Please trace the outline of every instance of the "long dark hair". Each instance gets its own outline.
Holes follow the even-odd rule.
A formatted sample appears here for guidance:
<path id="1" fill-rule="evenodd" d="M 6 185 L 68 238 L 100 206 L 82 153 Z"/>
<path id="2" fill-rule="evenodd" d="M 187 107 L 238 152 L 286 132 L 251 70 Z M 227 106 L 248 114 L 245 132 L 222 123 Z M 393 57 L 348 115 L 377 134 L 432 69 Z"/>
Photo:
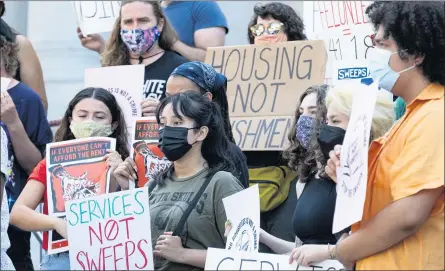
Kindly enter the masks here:
<path id="1" fill-rule="evenodd" d="M 206 126 L 209 130 L 207 135 L 202 144 L 201 151 L 202 155 L 206 162 L 209 169 L 209 176 L 221 171 L 225 171 L 231 173 L 235 171 L 235 167 L 230 158 L 229 151 L 229 141 L 224 131 L 223 124 L 223 120 L 219 106 L 202 95 L 192 91 L 188 91 L 168 97 L 161 101 L 156 112 L 156 118 L 158 123 L 160 123 L 160 117 L 166 105 L 171 103 L 175 116 L 180 119 L 188 118 L 194 121 L 196 127 L 201 127 Z M 174 164 L 169 168 L 155 176 L 156 184 L 163 185 L 166 178 L 171 171 L 174 170 Z"/>
<path id="2" fill-rule="evenodd" d="M 325 101 L 328 89 L 328 85 L 321 85 L 317 86 L 313 86 L 304 91 L 300 98 L 296 108 L 293 124 L 288 135 L 288 139 L 290 143 L 289 147 L 283 152 L 283 157 L 288 163 L 289 168 L 297 172 L 297 178 L 302 182 L 306 182 L 310 176 L 318 171 L 317 161 L 323 165 L 326 163 L 317 141 L 321 125 L 325 124 L 326 120 L 327 110 L 325 103 Z M 296 126 L 301 114 L 299 109 L 302 102 L 308 95 L 316 92 L 317 98 L 316 104 L 317 108 L 317 113 L 316 122 L 309 146 L 307 150 L 302 147 L 299 141 L 296 137 Z"/>
<path id="3" fill-rule="evenodd" d="M 59 127 L 55 134 L 55 141 L 57 142 L 75 139 L 69 127 L 70 125 L 70 121 L 74 109 L 77 104 L 84 99 L 91 98 L 103 102 L 107 106 L 111 113 L 112 117 L 112 123 L 117 122 L 118 124 L 116 128 L 109 137 L 116 139 L 116 150 L 122 157 L 122 159 L 126 159 L 129 155 L 128 146 L 128 136 L 127 127 L 123 113 L 114 96 L 106 90 L 102 88 L 94 88 L 90 87 L 79 92 L 70 102 Z"/>
<path id="4" fill-rule="evenodd" d="M 109 40 L 102 55 L 102 66 L 109 66 L 130 65 L 130 55 L 128 49 L 122 40 L 120 35 L 121 27 L 121 10 L 116 21 Z M 125 0 L 121 2 L 121 7 L 127 4 L 135 2 L 140 2 L 151 5 L 158 24 L 162 18 L 164 25 L 159 38 L 159 47 L 165 50 L 172 50 L 173 44 L 178 40 L 178 36 L 176 32 L 169 22 L 160 5 L 157 1 L 139 0 Z"/>
<path id="5" fill-rule="evenodd" d="M 283 23 L 285 32 L 289 41 L 308 40 L 304 32 L 304 25 L 303 21 L 294 10 L 293 8 L 285 4 L 277 2 L 273 2 L 262 5 L 264 4 L 259 4 L 254 7 L 254 14 L 251 21 L 248 26 L 248 37 L 250 44 L 254 44 L 254 37 L 250 30 L 251 27 L 257 24 L 258 17 L 265 19 L 270 17 Z"/>

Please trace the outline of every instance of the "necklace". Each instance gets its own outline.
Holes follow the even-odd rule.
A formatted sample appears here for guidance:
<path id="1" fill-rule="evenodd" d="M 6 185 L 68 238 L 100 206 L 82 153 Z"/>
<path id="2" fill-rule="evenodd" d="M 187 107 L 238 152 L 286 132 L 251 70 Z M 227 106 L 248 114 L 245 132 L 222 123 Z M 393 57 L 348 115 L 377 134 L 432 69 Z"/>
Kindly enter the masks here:
<path id="1" fill-rule="evenodd" d="M 153 57 L 162 53 L 166 51 L 163 50 L 157 53 L 146 57 L 142 57 L 142 55 L 141 55 L 137 58 L 130 57 L 132 58 L 130 59 L 139 60 L 139 63 L 137 64 L 141 64 L 144 59 L 147 59 Z"/>

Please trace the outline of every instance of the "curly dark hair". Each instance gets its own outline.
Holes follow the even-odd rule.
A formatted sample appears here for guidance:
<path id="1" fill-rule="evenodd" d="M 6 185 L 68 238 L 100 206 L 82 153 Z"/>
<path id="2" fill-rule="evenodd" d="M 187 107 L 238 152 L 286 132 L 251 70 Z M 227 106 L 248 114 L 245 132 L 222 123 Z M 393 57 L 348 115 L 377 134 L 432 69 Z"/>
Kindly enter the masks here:
<path id="1" fill-rule="evenodd" d="M 399 56 L 403 59 L 407 59 L 407 54 L 418 57 L 424 57 L 423 62 L 417 67 L 421 68 L 424 75 L 430 82 L 445 85 L 445 76 L 444 72 L 445 60 L 445 50 L 444 27 L 445 22 L 444 13 L 444 1 L 376 1 L 366 8 L 366 13 L 377 31 L 380 25 L 383 27 L 385 32 L 384 37 L 386 39 L 392 37 L 396 43 L 399 49 Z"/>
<path id="2" fill-rule="evenodd" d="M 55 134 L 55 142 L 57 142 L 75 139 L 75 138 L 69 127 L 73 111 L 75 107 L 82 99 L 93 98 L 104 103 L 110 111 L 112 116 L 112 122 L 117 122 L 118 124 L 116 128 L 109 137 L 116 139 L 116 151 L 121 155 L 123 160 L 129 157 L 128 142 L 128 133 L 126 124 L 123 113 L 114 95 L 102 88 L 96 88 L 90 87 L 83 90 L 76 94 L 76 95 L 70 102 L 59 127 Z"/>
<path id="3" fill-rule="evenodd" d="M 308 181 L 309 177 L 316 173 L 320 170 L 324 174 L 324 168 L 318 168 L 317 164 L 324 165 L 326 164 L 326 160 L 323 155 L 318 144 L 317 140 L 321 126 L 326 122 L 327 109 L 325 103 L 325 101 L 328 89 L 328 85 L 317 85 L 309 88 L 301 95 L 296 108 L 293 124 L 288 135 L 288 139 L 290 143 L 289 147 L 283 152 L 283 157 L 288 163 L 289 168 L 297 172 L 297 178 L 302 182 Z M 316 101 L 317 111 L 316 124 L 314 128 L 309 146 L 307 150 L 302 147 L 296 136 L 296 126 L 301 114 L 299 109 L 302 102 L 308 95 L 316 92 L 317 98 L 317 103 Z"/>
<path id="4" fill-rule="evenodd" d="M 19 50 L 19 46 L 17 42 L 13 42 L 7 39 L 7 37 L 3 35 L 0 35 L 0 61 L 1 65 L 9 76 L 14 76 L 17 72 L 17 70 L 19 66 L 19 55 L 18 57 Z"/>
<path id="5" fill-rule="evenodd" d="M 304 32 L 304 25 L 303 21 L 297 14 L 292 7 L 282 3 L 276 2 L 264 4 L 257 4 L 254 8 L 254 14 L 251 21 L 248 26 L 248 37 L 250 44 L 254 44 L 254 37 L 250 30 L 251 27 L 257 24 L 258 17 L 265 19 L 269 17 L 279 21 L 284 24 L 284 30 L 287 36 L 288 41 L 307 40 L 307 38 Z"/>

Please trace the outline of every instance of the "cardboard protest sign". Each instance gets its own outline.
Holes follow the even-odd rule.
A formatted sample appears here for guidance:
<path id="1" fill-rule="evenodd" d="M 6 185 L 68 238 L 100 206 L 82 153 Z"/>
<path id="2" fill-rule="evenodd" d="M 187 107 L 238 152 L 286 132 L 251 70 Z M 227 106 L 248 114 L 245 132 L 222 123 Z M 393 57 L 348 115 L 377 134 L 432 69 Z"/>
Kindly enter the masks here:
<path id="1" fill-rule="evenodd" d="M 220 47 L 208 48 L 205 62 L 213 66 L 219 72 L 225 75 L 228 80 L 227 94 L 232 125 L 235 140 L 243 150 L 282 150 L 286 140 L 287 132 L 290 128 L 295 108 L 301 94 L 310 86 L 323 83 L 326 63 L 326 53 L 323 41 L 297 41 L 264 45 L 255 45 Z"/>
<path id="2" fill-rule="evenodd" d="M 109 180 L 110 174 L 108 166 L 103 159 L 109 149 L 115 150 L 116 140 L 112 138 L 102 137 L 96 137 L 94 138 L 78 139 L 67 141 L 47 144 L 46 151 L 47 179 L 47 189 L 48 215 L 61 218 L 65 218 L 65 202 L 69 201 L 107 193 L 109 188 Z M 50 231 L 49 234 L 48 254 L 52 254 L 62 252 L 68 250 L 68 242 L 55 231 Z"/>
<path id="3" fill-rule="evenodd" d="M 85 87 L 99 87 L 107 90 L 114 95 L 121 108 L 124 115 L 128 131 L 133 131 L 133 118 L 142 116 L 141 110 L 142 92 L 144 84 L 145 65 L 125 65 L 123 66 L 96 68 L 85 69 Z M 131 135 L 129 135 L 128 141 L 131 142 Z"/>
<path id="4" fill-rule="evenodd" d="M 344 83 L 357 82 L 362 83 L 366 85 L 370 85 L 373 81 L 370 72 L 369 68 L 367 66 L 367 61 L 359 61 L 342 60 L 333 62 L 332 77 L 332 81 L 333 85 L 343 84 Z"/>
<path id="5" fill-rule="evenodd" d="M 373 47 L 372 36 L 375 32 L 371 23 L 365 13 L 366 9 L 373 1 L 304 1 L 304 8 L 305 12 L 304 20 L 307 31 L 313 33 L 319 38 L 324 40 L 328 54 L 328 58 L 326 78 L 326 83 L 332 83 L 332 70 L 334 69 L 336 61 L 348 60 L 353 61 L 361 61 L 366 60 L 368 49 Z"/>
<path id="6" fill-rule="evenodd" d="M 300 266 L 294 262 L 291 266 L 289 263 L 289 255 L 280 255 L 263 253 L 245 252 L 234 251 L 212 248 L 208 248 L 206 261 L 205 270 L 340 270 L 344 269 L 343 265 L 339 262 L 334 260 L 325 260 L 325 261 L 313 264 L 310 267 Z"/>
<path id="7" fill-rule="evenodd" d="M 147 188 L 141 188 L 72 201 L 66 203 L 68 232 L 70 248 L 70 264 L 71 270 L 154 270 L 150 225 L 149 197 Z"/>
<path id="8" fill-rule="evenodd" d="M 113 28 L 114 24 L 116 20 L 119 16 L 121 4 L 120 1 L 72 1 L 74 9 L 76 13 L 76 19 L 81 31 L 84 36 L 97 33 L 107 32 L 111 32 Z"/>
<path id="9" fill-rule="evenodd" d="M 227 197 L 223 199 L 223 202 L 226 213 L 227 219 L 231 221 L 232 225 L 232 228 L 227 237 L 226 249 L 235 251 L 258 252 L 259 243 L 260 221 L 260 207 L 259 188 L 257 184 L 244 190 Z M 243 202 L 243 208 L 239 207 L 240 202 Z"/>
<path id="10" fill-rule="evenodd" d="M 164 155 L 158 146 L 159 138 L 159 125 L 154 117 L 148 117 L 144 118 L 135 118 L 133 128 L 134 126 L 132 141 L 132 150 L 131 155 L 135 162 L 137 167 L 138 182 L 137 186 L 142 187 L 150 181 L 154 180 L 154 176 L 168 167 L 171 163 Z"/>
<path id="11" fill-rule="evenodd" d="M 337 169 L 337 194 L 333 224 L 333 233 L 339 232 L 362 219 L 364 205 L 365 201 L 367 184 L 368 164 L 368 154 L 371 126 L 378 91 L 376 82 L 370 86 L 357 84 L 360 89 L 354 94 L 351 114 L 341 151 L 340 160 L 341 167 Z"/>

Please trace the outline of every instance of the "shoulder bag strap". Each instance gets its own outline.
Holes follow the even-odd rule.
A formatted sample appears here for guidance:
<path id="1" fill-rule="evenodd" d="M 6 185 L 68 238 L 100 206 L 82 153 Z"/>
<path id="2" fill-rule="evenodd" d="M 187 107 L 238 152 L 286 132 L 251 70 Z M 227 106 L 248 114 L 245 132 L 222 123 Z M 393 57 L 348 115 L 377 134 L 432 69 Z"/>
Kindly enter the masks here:
<path id="1" fill-rule="evenodd" d="M 178 236 L 182 231 L 184 227 L 186 222 L 192 211 L 196 206 L 198 202 L 205 190 L 209 184 L 213 176 L 214 175 L 210 174 L 206 178 L 200 189 L 195 196 L 184 213 L 177 225 L 176 228 L 173 233 L 173 236 Z"/>

